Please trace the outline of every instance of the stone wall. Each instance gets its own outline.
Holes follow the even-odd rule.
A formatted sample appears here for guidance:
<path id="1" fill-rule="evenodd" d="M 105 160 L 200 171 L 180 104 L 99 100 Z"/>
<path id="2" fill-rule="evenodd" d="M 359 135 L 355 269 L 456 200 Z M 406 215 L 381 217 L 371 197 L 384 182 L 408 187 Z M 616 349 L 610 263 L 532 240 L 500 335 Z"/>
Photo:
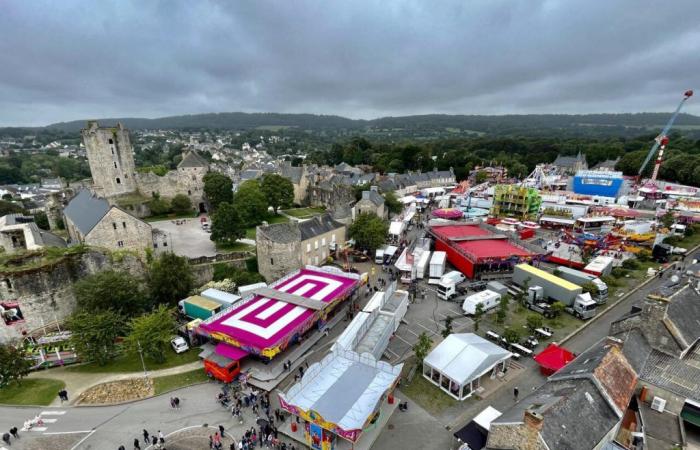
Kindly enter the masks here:
<path id="1" fill-rule="evenodd" d="M 95 121 L 88 123 L 87 127 L 81 133 L 87 156 L 94 185 L 99 195 L 109 197 L 133 192 L 137 190 L 135 165 L 133 157 L 133 151 L 130 141 L 128 131 L 120 124 L 116 127 L 101 128 Z"/>
<path id="2" fill-rule="evenodd" d="M 84 238 L 86 244 L 96 246 L 107 248 L 114 251 L 126 250 L 130 250 L 142 253 L 147 249 L 151 249 L 153 245 L 151 225 L 136 218 L 118 208 L 111 208 L 105 216 Z"/>
<path id="3" fill-rule="evenodd" d="M 70 255 L 46 265 L 38 267 L 31 267 L 31 258 L 24 262 L 29 269 L 0 272 L 0 302 L 17 302 L 24 318 L 23 322 L 7 325 L 0 320 L 0 342 L 6 342 L 11 339 L 20 338 L 23 332 L 29 332 L 55 320 L 62 321 L 73 312 L 75 306 L 74 283 L 83 278 L 103 270 L 111 269 L 128 271 L 135 275 L 141 276 L 145 269 L 140 259 L 126 254 L 117 261 L 104 251 L 91 249 L 81 254 Z"/>
<path id="4" fill-rule="evenodd" d="M 298 269 L 302 266 L 301 255 L 301 242 L 297 241 L 286 244 L 282 244 L 271 241 L 267 239 L 257 237 L 256 241 L 258 264 L 258 271 L 269 282 L 279 278 L 294 270 Z M 258 232 L 258 237 L 262 234 Z"/>
<path id="5" fill-rule="evenodd" d="M 161 197 L 170 199 L 176 195 L 181 194 L 187 195 L 191 200 L 194 208 L 199 210 L 199 204 L 203 202 L 204 190 L 204 186 L 203 177 L 207 172 L 205 168 L 182 168 L 168 172 L 163 176 L 159 176 L 151 172 L 137 174 L 139 191 L 146 197 L 150 199 L 153 193 L 159 193 Z"/>

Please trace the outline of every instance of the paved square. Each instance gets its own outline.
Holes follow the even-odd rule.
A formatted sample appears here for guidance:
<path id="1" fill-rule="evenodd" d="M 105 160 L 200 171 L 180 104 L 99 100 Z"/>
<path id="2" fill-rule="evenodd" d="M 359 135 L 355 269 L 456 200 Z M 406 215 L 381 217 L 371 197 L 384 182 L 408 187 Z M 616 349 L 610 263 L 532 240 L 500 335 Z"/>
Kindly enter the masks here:
<path id="1" fill-rule="evenodd" d="M 157 221 L 151 223 L 152 228 L 160 230 L 168 235 L 167 241 L 171 251 L 178 255 L 192 258 L 204 256 L 215 256 L 217 253 L 215 244 L 210 239 L 211 234 L 203 230 L 200 224 L 200 218 L 195 218 Z"/>

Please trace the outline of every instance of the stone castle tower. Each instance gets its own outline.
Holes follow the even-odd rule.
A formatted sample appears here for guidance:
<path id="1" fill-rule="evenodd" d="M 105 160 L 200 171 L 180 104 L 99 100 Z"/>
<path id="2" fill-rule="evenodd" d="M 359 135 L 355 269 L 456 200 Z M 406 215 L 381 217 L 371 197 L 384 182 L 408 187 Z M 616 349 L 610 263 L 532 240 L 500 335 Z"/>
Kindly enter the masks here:
<path id="1" fill-rule="evenodd" d="M 100 127 L 96 121 L 89 121 L 86 128 L 80 131 L 86 150 L 93 183 L 98 194 L 108 198 L 137 191 L 136 173 L 132 147 L 130 141 L 128 132 L 120 122 L 116 127 Z"/>

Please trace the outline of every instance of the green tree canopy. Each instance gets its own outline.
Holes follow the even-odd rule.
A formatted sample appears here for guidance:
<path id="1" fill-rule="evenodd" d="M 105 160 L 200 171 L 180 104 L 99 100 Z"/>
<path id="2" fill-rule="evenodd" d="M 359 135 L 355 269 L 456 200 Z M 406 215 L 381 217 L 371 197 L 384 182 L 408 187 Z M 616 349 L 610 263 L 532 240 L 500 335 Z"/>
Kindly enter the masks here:
<path id="1" fill-rule="evenodd" d="M 245 236 L 245 226 L 237 209 L 232 204 L 224 202 L 220 204 L 218 209 L 212 215 L 212 225 L 210 239 L 215 242 L 232 243 Z"/>
<path id="2" fill-rule="evenodd" d="M 171 206 L 167 199 L 163 199 L 158 193 L 154 192 L 152 195 L 152 199 L 147 203 L 152 215 L 157 216 L 168 214 L 170 212 Z"/>
<path id="3" fill-rule="evenodd" d="M 107 310 L 113 310 L 124 316 L 131 316 L 141 313 L 149 305 L 143 290 L 141 280 L 126 272 L 107 270 L 86 277 L 77 282 L 74 287 L 77 302 L 78 310 L 89 312 L 101 312 Z"/>
<path id="4" fill-rule="evenodd" d="M 520 339 L 520 332 L 516 329 L 512 329 L 514 328 L 506 327 L 503 332 L 503 336 L 509 344 L 510 343 L 518 343 Z"/>
<path id="5" fill-rule="evenodd" d="M 194 284 L 194 278 L 192 274 L 191 268 L 186 258 L 168 252 L 162 254 L 152 262 L 148 274 L 148 285 L 152 300 L 154 304 L 163 304 L 174 305 L 180 300 L 187 297 Z"/>
<path id="6" fill-rule="evenodd" d="M 13 381 L 19 383 L 22 378 L 30 373 L 31 362 L 25 358 L 24 351 L 9 344 L 0 344 L 0 388 L 6 387 L 7 385 Z"/>
<path id="7" fill-rule="evenodd" d="M 255 180 L 250 180 L 241 184 L 234 196 L 233 205 L 238 211 L 245 226 L 254 226 L 261 223 L 268 216 L 268 206 L 267 199 L 261 189 L 259 183 Z"/>
<path id="8" fill-rule="evenodd" d="M 403 205 L 398 200 L 393 192 L 388 192 L 384 194 L 385 204 L 390 214 L 400 214 L 403 210 Z"/>
<path id="9" fill-rule="evenodd" d="M 294 187 L 292 181 L 277 174 L 265 174 L 260 183 L 260 187 L 266 198 L 268 205 L 272 207 L 275 213 L 281 208 L 287 208 L 292 206 L 294 199 Z"/>
<path id="10" fill-rule="evenodd" d="M 24 213 L 25 211 L 21 204 L 3 200 L 0 200 L 0 217 L 8 214 L 17 213 Z"/>
<path id="11" fill-rule="evenodd" d="M 540 328 L 543 326 L 543 321 L 542 316 L 541 316 L 537 314 L 529 314 L 526 319 L 526 323 L 527 327 L 531 333 L 533 333 L 535 329 Z"/>
<path id="12" fill-rule="evenodd" d="M 164 363 L 170 340 L 174 334 L 177 326 L 174 317 L 174 310 L 164 305 L 160 305 L 152 312 L 133 319 L 130 321 L 130 331 L 126 339 L 127 346 L 131 352 L 138 352 L 140 346 L 144 357 L 158 363 Z"/>
<path id="13" fill-rule="evenodd" d="M 174 213 L 181 214 L 185 214 L 192 211 L 192 203 L 190 199 L 187 195 L 181 194 L 177 194 L 172 198 L 171 202 L 171 206 Z"/>
<path id="14" fill-rule="evenodd" d="M 386 238 L 388 231 L 388 223 L 374 214 L 370 213 L 361 213 L 349 227 L 349 236 L 356 241 L 357 247 L 370 251 L 374 251 L 386 242 Z"/>
<path id="15" fill-rule="evenodd" d="M 217 209 L 220 204 L 226 202 L 231 202 L 233 194 L 232 191 L 233 184 L 231 179 L 225 175 L 217 172 L 209 172 L 203 177 L 204 185 L 204 191 L 209 203 L 213 209 Z"/>
<path id="16" fill-rule="evenodd" d="M 72 315 L 67 322 L 68 328 L 72 331 L 71 342 L 80 358 L 86 362 L 95 362 L 99 365 L 104 365 L 116 356 L 116 339 L 124 332 L 124 322 L 122 317 L 112 310 L 106 310 L 98 313 L 80 312 Z"/>
<path id="17" fill-rule="evenodd" d="M 422 332 L 418 337 L 418 339 L 414 345 L 413 350 L 419 363 L 421 363 L 428 354 L 429 353 L 433 343 L 432 339 L 425 333 L 427 332 Z"/>

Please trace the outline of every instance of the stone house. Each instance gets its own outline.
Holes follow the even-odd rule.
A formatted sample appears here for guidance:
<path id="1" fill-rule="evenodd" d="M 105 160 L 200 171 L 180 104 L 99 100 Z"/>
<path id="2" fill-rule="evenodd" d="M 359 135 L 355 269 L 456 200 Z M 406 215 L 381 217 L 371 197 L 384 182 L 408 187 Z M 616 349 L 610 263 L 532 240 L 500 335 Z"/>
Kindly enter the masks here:
<path id="1" fill-rule="evenodd" d="M 93 194 L 87 190 L 81 190 L 68 204 L 64 210 L 64 221 L 72 242 L 106 248 L 113 251 L 122 250 L 131 250 L 141 253 L 153 247 L 152 229 L 150 224 L 133 216 L 119 207 L 110 205 L 108 201 Z"/>
<path id="2" fill-rule="evenodd" d="M 346 230 L 345 225 L 333 219 L 329 213 L 303 222 L 292 222 L 258 226 L 256 232 L 256 243 L 258 266 L 258 271 L 269 281 L 277 279 L 292 271 L 308 265 L 323 265 L 328 257 L 346 240 Z"/>
<path id="3" fill-rule="evenodd" d="M 577 172 L 581 170 L 587 170 L 588 166 L 585 154 L 578 152 L 577 157 L 558 155 L 553 164 L 555 166 L 563 173 L 573 175 Z"/>
<path id="4" fill-rule="evenodd" d="M 384 197 L 379 194 L 377 186 L 371 186 L 370 190 L 362 192 L 362 197 L 355 205 L 355 217 L 363 213 L 371 213 L 376 215 L 381 218 L 387 218 L 388 214 L 388 210 L 386 207 Z"/>
<path id="5" fill-rule="evenodd" d="M 491 423 L 486 446 L 490 450 L 541 450 L 556 449 L 579 450 L 601 450 L 620 435 L 630 435 L 624 428 L 635 423 L 627 420 L 630 402 L 633 398 L 638 376 L 623 354 L 620 341 L 607 337 L 585 351 L 573 361 L 550 377 L 544 385 L 527 395 Z"/>
<path id="6" fill-rule="evenodd" d="M 293 167 L 289 161 L 282 161 L 279 168 L 280 175 L 288 179 L 292 182 L 294 189 L 294 204 L 301 205 L 305 203 L 307 196 L 307 191 L 309 184 L 309 175 L 306 166 L 303 165 L 299 167 Z"/>
<path id="7" fill-rule="evenodd" d="M 0 244 L 4 249 L 6 253 L 11 253 L 23 250 L 36 250 L 46 247 L 66 247 L 65 241 L 61 238 L 50 232 L 40 229 L 34 221 L 33 216 L 24 216 L 20 214 L 9 214 L 0 218 Z"/>
<path id="8" fill-rule="evenodd" d="M 355 195 L 351 185 L 344 183 L 346 177 L 339 175 L 334 175 L 329 179 L 325 180 L 321 180 L 313 184 L 308 186 L 308 202 L 310 206 L 319 207 L 324 207 L 329 210 L 335 210 L 341 205 L 347 205 L 355 202 Z"/>

